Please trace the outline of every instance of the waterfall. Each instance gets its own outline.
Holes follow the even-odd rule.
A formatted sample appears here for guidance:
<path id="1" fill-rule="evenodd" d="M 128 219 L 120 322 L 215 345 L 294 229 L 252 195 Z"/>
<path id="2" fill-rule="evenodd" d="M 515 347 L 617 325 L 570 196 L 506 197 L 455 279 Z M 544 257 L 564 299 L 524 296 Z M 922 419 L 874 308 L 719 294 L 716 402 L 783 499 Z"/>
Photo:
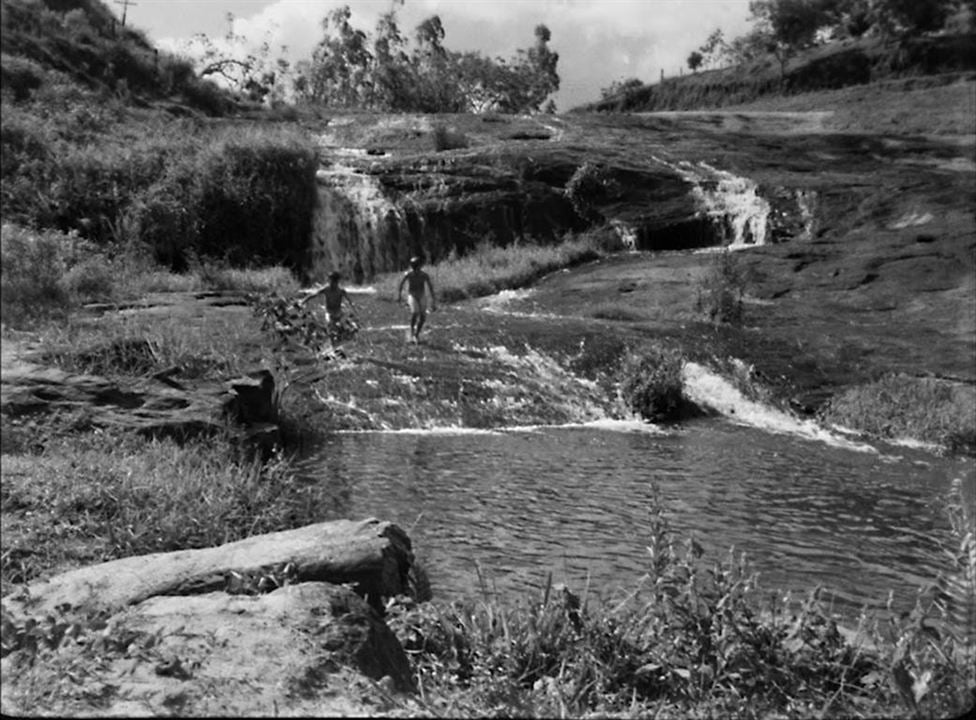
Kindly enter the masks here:
<path id="1" fill-rule="evenodd" d="M 759 194 L 757 182 L 714 167 L 702 161 L 695 163 L 687 161 L 672 163 L 656 158 L 654 159 L 677 172 L 683 179 L 692 184 L 692 194 L 700 215 L 708 217 L 722 239 L 722 244 L 734 249 L 764 244 L 768 238 L 771 207 L 769 202 Z"/>
<path id="2" fill-rule="evenodd" d="M 868 444 L 852 441 L 822 427 L 813 420 L 800 419 L 790 414 L 748 398 L 729 380 L 694 362 L 686 362 L 682 370 L 684 390 L 690 400 L 700 406 L 710 408 L 736 422 L 770 432 L 792 435 L 822 442 L 832 446 L 858 451 L 878 454 L 877 450 Z"/>
<path id="3" fill-rule="evenodd" d="M 351 167 L 337 163 L 327 168 L 320 169 L 317 174 L 320 204 L 316 219 L 312 250 L 312 275 L 323 275 L 326 270 L 338 268 L 348 274 L 372 277 L 375 273 L 397 268 L 409 253 L 403 243 L 410 235 L 403 210 L 388 198 L 375 177 Z"/>

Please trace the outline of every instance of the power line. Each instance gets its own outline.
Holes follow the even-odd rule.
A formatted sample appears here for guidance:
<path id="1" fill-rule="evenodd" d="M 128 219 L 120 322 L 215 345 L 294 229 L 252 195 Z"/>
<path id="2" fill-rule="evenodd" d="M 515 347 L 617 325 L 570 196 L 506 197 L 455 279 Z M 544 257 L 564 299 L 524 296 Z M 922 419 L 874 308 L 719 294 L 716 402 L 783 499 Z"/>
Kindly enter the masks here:
<path id="1" fill-rule="evenodd" d="M 121 22 L 123 27 L 125 27 L 126 21 L 127 10 L 130 5 L 135 6 L 139 3 L 134 2 L 131 0 L 114 0 L 115 4 L 123 6 L 123 13 Z"/>

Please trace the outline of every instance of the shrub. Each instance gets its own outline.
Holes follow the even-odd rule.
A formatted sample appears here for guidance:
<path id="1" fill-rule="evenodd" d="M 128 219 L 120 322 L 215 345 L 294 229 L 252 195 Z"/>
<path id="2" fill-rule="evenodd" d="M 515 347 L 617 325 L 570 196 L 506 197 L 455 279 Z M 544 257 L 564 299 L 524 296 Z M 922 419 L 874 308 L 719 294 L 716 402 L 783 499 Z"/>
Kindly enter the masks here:
<path id="1" fill-rule="evenodd" d="M 99 254 L 83 260 L 69 269 L 62 278 L 61 284 L 68 295 L 80 303 L 111 300 L 116 292 L 116 287 L 119 271 L 104 255 Z"/>
<path id="2" fill-rule="evenodd" d="M 432 130 L 432 135 L 433 149 L 437 152 L 454 149 L 460 149 L 468 147 L 469 143 L 467 137 L 463 134 L 442 124 L 436 124 Z"/>
<path id="3" fill-rule="evenodd" d="M 596 208 L 597 204 L 616 196 L 620 190 L 619 185 L 606 168 L 592 163 L 587 162 L 578 167 L 565 186 L 564 193 L 579 216 L 591 222 L 599 221 L 600 215 Z"/>
<path id="4" fill-rule="evenodd" d="M 303 266 L 318 194 L 315 176 L 318 165 L 317 151 L 305 136 L 288 130 L 242 133 L 227 133 L 219 142 L 202 150 L 195 163 L 196 168 L 193 207 L 199 232 L 198 252 L 202 255 L 225 257 L 234 266 L 279 262 L 295 268 Z"/>
<path id="5" fill-rule="evenodd" d="M 231 108 L 233 104 L 227 92 L 211 81 L 195 78 L 182 88 L 183 97 L 191 105 L 212 116 L 219 117 L 225 115 Z"/>
<path id="6" fill-rule="evenodd" d="M 638 353 L 632 352 L 625 358 L 620 371 L 620 394 L 630 410 L 651 422 L 672 421 L 679 419 L 686 410 L 681 373 L 683 362 L 682 354 L 675 350 L 654 346 L 650 346 Z"/>
<path id="7" fill-rule="evenodd" d="M 25 100 L 44 83 L 45 71 L 40 65 L 25 57 L 9 55 L 5 53 L 0 55 L 0 83 L 5 91 L 9 90 L 17 102 Z"/>
<path id="8" fill-rule="evenodd" d="M 5 326 L 22 327 L 35 320 L 47 317 L 64 315 L 70 307 L 70 298 L 60 281 L 66 265 L 63 251 L 69 239 L 58 233 L 36 233 L 5 223 L 0 227 L 0 318 Z"/>
<path id="9" fill-rule="evenodd" d="M 851 388 L 833 397 L 822 415 L 826 421 L 866 432 L 877 437 L 890 438 L 911 438 L 944 445 L 956 452 L 976 452 L 976 387 L 932 377 L 914 377 L 902 374 L 892 374 L 868 384 Z"/>
<path id="10" fill-rule="evenodd" d="M 739 264 L 731 250 L 724 250 L 716 256 L 698 282 L 695 306 L 696 311 L 705 315 L 714 323 L 724 323 L 737 324 L 743 321 L 743 298 L 748 281 L 746 270 Z"/>

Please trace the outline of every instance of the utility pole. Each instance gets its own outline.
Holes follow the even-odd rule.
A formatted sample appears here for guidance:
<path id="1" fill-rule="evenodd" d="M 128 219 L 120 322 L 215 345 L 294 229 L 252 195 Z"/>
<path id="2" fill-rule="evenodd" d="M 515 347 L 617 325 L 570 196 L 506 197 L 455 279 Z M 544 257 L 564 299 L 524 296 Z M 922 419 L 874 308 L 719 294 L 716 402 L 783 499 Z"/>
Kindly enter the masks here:
<path id="1" fill-rule="evenodd" d="M 127 9 L 130 5 L 134 6 L 138 4 L 130 0 L 114 0 L 115 4 L 123 6 L 123 13 L 121 22 L 123 27 L 125 27 L 126 21 Z"/>

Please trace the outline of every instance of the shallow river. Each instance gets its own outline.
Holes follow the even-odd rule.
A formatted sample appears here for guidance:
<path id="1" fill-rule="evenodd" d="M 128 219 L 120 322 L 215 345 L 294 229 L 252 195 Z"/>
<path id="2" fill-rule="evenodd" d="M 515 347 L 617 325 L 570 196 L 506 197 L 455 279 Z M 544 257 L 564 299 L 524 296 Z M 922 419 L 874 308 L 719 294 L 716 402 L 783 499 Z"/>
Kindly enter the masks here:
<path id="1" fill-rule="evenodd" d="M 498 591 L 542 587 L 548 573 L 575 588 L 607 589 L 635 587 L 645 569 L 647 522 L 656 486 L 670 524 L 682 537 L 694 536 L 716 560 L 731 548 L 745 553 L 763 588 L 804 593 L 820 584 L 838 612 L 849 614 L 863 606 L 882 608 L 893 590 L 895 609 L 911 608 L 917 588 L 933 580 L 945 566 L 940 542 L 950 539 L 944 504 L 956 464 L 918 451 L 887 448 L 883 454 L 836 447 L 820 441 L 767 432 L 711 418 L 667 432 L 633 425 L 620 430 L 586 427 L 515 430 L 493 433 L 352 433 L 335 435 L 304 467 L 311 480 L 333 485 L 341 516 L 388 518 L 407 530 L 440 598 L 479 593 L 479 570 Z"/>

